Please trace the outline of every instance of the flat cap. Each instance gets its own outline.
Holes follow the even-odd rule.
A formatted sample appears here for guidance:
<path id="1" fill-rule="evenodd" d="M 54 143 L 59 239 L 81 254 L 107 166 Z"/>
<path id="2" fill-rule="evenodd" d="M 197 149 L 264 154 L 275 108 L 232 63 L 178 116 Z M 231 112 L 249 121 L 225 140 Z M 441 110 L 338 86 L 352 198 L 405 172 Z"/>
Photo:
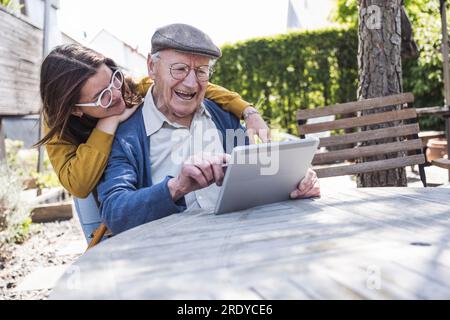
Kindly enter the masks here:
<path id="1" fill-rule="evenodd" d="M 151 55 L 166 49 L 172 49 L 184 52 L 208 56 L 214 58 L 220 58 L 222 54 L 220 49 L 216 46 L 207 34 L 192 26 L 185 24 L 171 24 L 157 29 L 152 38 L 152 44 Z"/>

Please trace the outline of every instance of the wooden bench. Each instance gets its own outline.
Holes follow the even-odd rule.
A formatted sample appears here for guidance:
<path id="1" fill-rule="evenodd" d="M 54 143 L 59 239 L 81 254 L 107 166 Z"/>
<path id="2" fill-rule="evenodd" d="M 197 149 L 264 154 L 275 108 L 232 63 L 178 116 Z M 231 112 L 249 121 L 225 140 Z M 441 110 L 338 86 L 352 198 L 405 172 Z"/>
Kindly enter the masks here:
<path id="1" fill-rule="evenodd" d="M 446 130 L 445 134 L 447 138 L 447 147 L 448 151 L 447 154 L 450 155 L 450 110 L 448 106 L 443 107 L 436 107 L 418 108 L 417 110 L 418 116 L 436 116 L 441 118 L 445 120 L 446 126 Z M 439 159 L 431 161 L 431 164 L 441 168 L 449 170 L 449 182 L 450 180 L 450 161 L 446 159 Z"/>
<path id="2" fill-rule="evenodd" d="M 437 159 L 432 161 L 432 165 L 434 165 L 441 168 L 445 169 L 450 170 L 450 160 L 446 159 Z"/>
<path id="3" fill-rule="evenodd" d="M 443 131 L 420 131 L 418 135 L 422 142 L 424 148 L 427 148 L 427 143 L 428 145 L 429 140 L 437 138 L 444 138 L 445 136 L 445 132 Z"/>
<path id="4" fill-rule="evenodd" d="M 406 105 L 415 101 L 412 93 L 405 93 L 397 95 L 340 104 L 307 110 L 298 110 L 297 117 L 299 134 L 303 138 L 308 134 L 326 131 L 340 131 L 352 129 L 357 129 L 356 132 L 339 134 L 320 139 L 320 147 L 335 148 L 344 145 L 344 149 L 317 153 L 313 161 L 314 168 L 320 178 L 366 173 L 410 166 L 419 165 L 419 171 L 422 182 L 426 187 L 426 180 L 424 166 L 426 160 L 423 151 L 422 141 L 418 136 L 420 129 L 417 120 L 417 114 L 415 108 L 406 108 L 399 110 L 389 106 Z M 335 115 L 337 120 L 316 124 L 307 124 L 307 119 L 321 117 Z M 377 110 L 378 112 L 360 116 L 356 115 L 359 111 Z M 366 162 L 368 157 L 376 157 L 382 155 L 385 159 Z M 363 145 L 368 141 L 376 141 L 375 145 Z M 348 162 L 364 158 L 364 162 L 358 163 Z M 381 124 L 388 124 L 388 127 L 371 128 Z M 389 153 L 389 159 L 384 157 Z M 343 114 L 346 118 L 340 118 Z"/>

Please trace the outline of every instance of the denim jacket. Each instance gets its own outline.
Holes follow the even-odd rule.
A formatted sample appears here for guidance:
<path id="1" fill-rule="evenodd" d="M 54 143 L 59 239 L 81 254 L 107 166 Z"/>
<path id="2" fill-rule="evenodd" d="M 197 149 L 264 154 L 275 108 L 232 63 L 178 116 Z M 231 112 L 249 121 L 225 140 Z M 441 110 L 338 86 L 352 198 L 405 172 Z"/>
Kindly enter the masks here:
<path id="1" fill-rule="evenodd" d="M 172 177 L 166 177 L 160 184 L 153 184 L 151 179 L 150 140 L 146 133 L 141 106 L 130 118 L 119 127 L 116 133 L 107 167 L 97 189 L 100 203 L 100 213 L 102 221 L 115 235 L 132 228 L 167 216 L 185 211 L 186 207 L 184 199 L 174 202 L 168 188 L 168 182 Z M 230 143 L 235 147 L 238 143 L 237 139 L 227 141 L 226 134 L 226 129 L 245 130 L 240 124 L 240 120 L 232 114 L 223 110 L 213 102 L 205 99 L 203 103 L 210 113 L 217 128 L 222 135 L 224 150 L 230 150 Z M 248 144 L 248 138 L 244 143 Z"/>

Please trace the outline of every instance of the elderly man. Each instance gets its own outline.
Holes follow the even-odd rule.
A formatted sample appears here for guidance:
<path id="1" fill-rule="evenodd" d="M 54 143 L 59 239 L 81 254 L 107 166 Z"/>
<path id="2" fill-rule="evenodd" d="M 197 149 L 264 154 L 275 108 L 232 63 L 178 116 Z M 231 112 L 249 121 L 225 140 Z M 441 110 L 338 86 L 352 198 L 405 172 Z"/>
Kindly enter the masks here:
<path id="1" fill-rule="evenodd" d="M 204 98 L 206 89 L 215 62 L 221 55 L 221 51 L 205 33 L 191 26 L 182 24 L 175 24 L 158 29 L 152 38 L 152 50 L 148 60 L 148 74 L 154 81 L 154 86 L 149 89 L 143 106 L 125 123 L 118 130 L 104 176 L 98 188 L 102 220 L 115 235 L 119 233 L 142 224 L 174 214 L 197 208 L 210 208 L 214 207 L 224 177 L 223 164 L 227 162 L 229 157 L 224 150 L 231 150 L 239 142 L 232 138 L 233 146 L 227 145 L 231 140 L 226 138 L 227 130 L 243 131 L 239 119 Z M 311 170 L 296 190 L 292 192 L 291 198 L 318 196 L 320 192 L 317 177 Z"/>

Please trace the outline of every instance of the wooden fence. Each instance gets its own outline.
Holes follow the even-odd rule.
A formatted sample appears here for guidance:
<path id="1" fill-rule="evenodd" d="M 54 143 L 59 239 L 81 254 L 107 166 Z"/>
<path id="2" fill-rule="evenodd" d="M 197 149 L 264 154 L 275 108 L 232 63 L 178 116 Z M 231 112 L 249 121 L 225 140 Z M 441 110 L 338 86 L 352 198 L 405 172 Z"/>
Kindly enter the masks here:
<path id="1" fill-rule="evenodd" d="M 7 12 L 0 6 L 0 118 L 3 116 L 15 116 L 22 115 L 37 114 L 40 108 L 39 81 L 40 66 L 42 61 L 42 30 L 34 26 L 22 18 L 17 17 Z"/>

